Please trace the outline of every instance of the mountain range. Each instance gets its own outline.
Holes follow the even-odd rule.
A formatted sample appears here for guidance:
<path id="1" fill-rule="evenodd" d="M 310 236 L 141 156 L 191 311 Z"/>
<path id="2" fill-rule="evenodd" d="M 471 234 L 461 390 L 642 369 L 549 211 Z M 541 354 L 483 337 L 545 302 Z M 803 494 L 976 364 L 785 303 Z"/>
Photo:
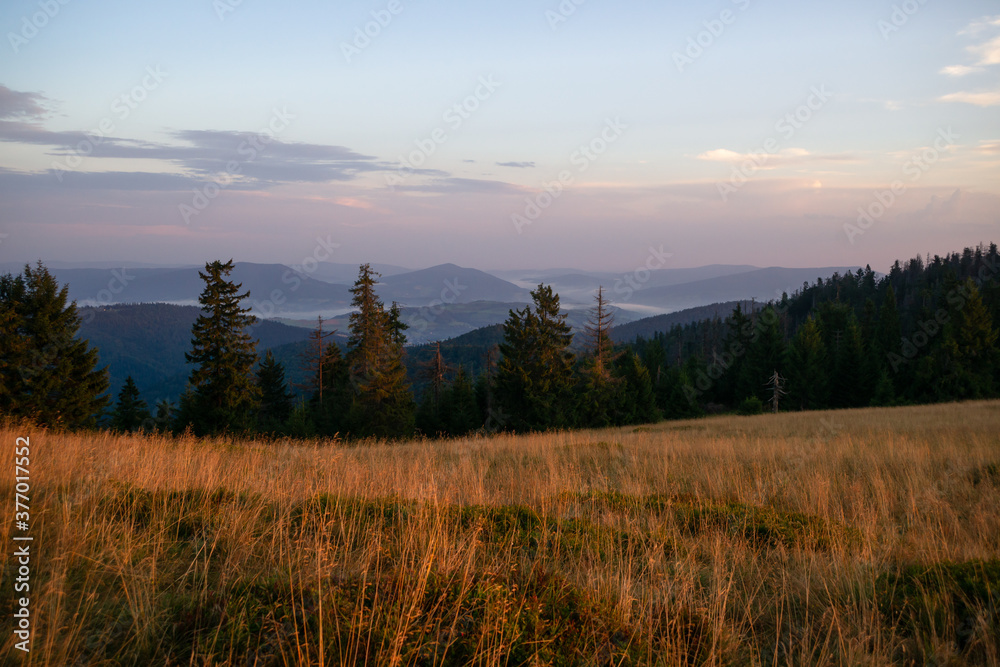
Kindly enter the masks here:
<path id="1" fill-rule="evenodd" d="M 716 264 L 698 267 L 648 270 L 643 266 L 623 273 L 569 268 L 483 271 L 447 263 L 418 270 L 378 263 L 371 267 L 381 274 L 376 291 L 385 304 L 399 303 L 411 345 L 447 339 L 506 320 L 509 310 L 531 303 L 530 291 L 544 282 L 557 292 L 573 326 L 581 329 L 598 288 L 602 287 L 620 326 L 644 318 L 716 304 L 747 300 L 766 301 L 794 291 L 804 283 L 853 270 L 857 267 L 790 268 Z M 358 273 L 357 265 L 328 262 L 304 262 L 302 266 L 237 262 L 230 277 L 250 293 L 244 304 L 260 319 L 273 320 L 296 327 L 313 328 L 319 315 L 329 322 L 326 328 L 346 331 L 351 299 L 350 289 Z M 129 303 L 164 303 L 195 306 L 203 286 L 198 267 L 99 263 L 52 262 L 48 267 L 60 282 L 68 285 L 69 297 L 82 306 L 111 306 Z M 20 273 L 23 264 L 0 263 L 0 272 Z"/>

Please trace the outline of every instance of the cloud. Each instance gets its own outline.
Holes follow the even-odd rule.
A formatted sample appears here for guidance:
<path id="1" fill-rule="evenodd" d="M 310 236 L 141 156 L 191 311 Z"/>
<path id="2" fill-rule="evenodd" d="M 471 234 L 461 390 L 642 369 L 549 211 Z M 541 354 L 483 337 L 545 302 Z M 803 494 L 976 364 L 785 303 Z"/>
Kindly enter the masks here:
<path id="1" fill-rule="evenodd" d="M 0 142 L 52 147 L 53 168 L 66 175 L 73 174 L 71 187 L 138 189 L 145 183 L 153 190 L 172 189 L 179 184 L 187 187 L 222 177 L 243 189 L 264 189 L 278 184 L 340 182 L 349 181 L 364 173 L 397 171 L 399 165 L 337 145 L 286 142 L 266 134 L 216 130 L 182 130 L 169 133 L 167 142 L 142 141 L 79 131 L 50 131 L 41 123 L 48 115 L 49 100 L 41 94 L 15 91 L 0 85 Z M 150 161 L 163 163 L 163 173 L 112 171 L 94 172 L 95 165 L 85 160 L 143 160 L 147 170 Z M 408 173 L 437 177 L 450 175 L 442 170 L 418 169 Z M 59 182 L 48 172 L 39 172 L 34 184 Z"/>
<path id="2" fill-rule="evenodd" d="M 750 155 L 751 154 L 742 154 L 726 149 L 716 149 L 697 155 L 698 159 L 709 161 L 724 161 L 728 162 L 733 161 L 738 161 Z"/>
<path id="3" fill-rule="evenodd" d="M 949 197 L 943 198 L 936 194 L 932 194 L 928 203 L 923 209 L 913 212 L 912 217 L 919 220 L 938 220 L 946 218 L 957 212 L 962 202 L 963 194 L 961 189 L 955 189 Z"/>
<path id="4" fill-rule="evenodd" d="M 946 102 L 961 102 L 983 107 L 996 106 L 1000 105 L 1000 89 L 994 91 L 972 92 L 965 91 L 952 93 L 939 97 L 937 101 Z"/>
<path id="5" fill-rule="evenodd" d="M 152 192 L 157 191 L 188 191 L 203 184 L 203 179 L 187 175 L 167 173 L 110 171 L 102 172 L 57 172 L 53 170 L 42 172 L 27 172 L 5 169 L 0 169 L 0 192 L 13 193 L 38 192 L 57 188 L 75 190 L 111 190 Z M 250 184 L 234 182 L 227 187 L 234 190 L 244 190 L 251 189 Z"/>
<path id="6" fill-rule="evenodd" d="M 966 50 L 973 56 L 974 65 L 953 65 L 942 68 L 940 72 L 952 77 L 961 77 L 980 72 L 989 66 L 1000 64 L 1000 15 L 985 17 L 970 24 L 957 34 L 977 36 L 984 32 L 995 33 L 984 41 L 967 46 Z M 938 97 L 939 102 L 961 102 L 986 107 L 1000 105 L 1000 90 L 971 92 L 961 91 Z"/>
<path id="7" fill-rule="evenodd" d="M 977 65 L 991 65 L 1000 64 L 1000 35 L 990 40 L 981 44 L 968 47 L 968 50 L 979 57 Z"/>
<path id="8" fill-rule="evenodd" d="M 527 162 L 497 162 L 496 166 L 515 168 L 533 168 L 537 165 L 533 161 Z"/>
<path id="9" fill-rule="evenodd" d="M 365 209 L 366 210 L 375 209 L 374 204 L 364 200 L 352 197 L 339 197 L 334 200 L 337 205 L 353 208 Z"/>
<path id="10" fill-rule="evenodd" d="M 697 159 L 709 161 L 737 163 L 748 160 L 752 161 L 760 168 L 775 168 L 792 164 L 829 161 L 839 162 L 854 161 L 855 157 L 848 155 L 814 154 L 805 149 L 796 147 L 790 147 L 774 153 L 740 153 L 727 149 L 715 149 L 698 155 Z"/>
<path id="11" fill-rule="evenodd" d="M 1000 27 L 1000 15 L 995 16 L 986 16 L 971 23 L 960 31 L 958 34 L 963 35 L 977 34 L 982 31 L 994 27 Z"/>
<path id="12" fill-rule="evenodd" d="M 0 119 L 16 119 L 20 121 L 26 121 L 41 120 L 50 114 L 48 106 L 51 102 L 44 96 L 38 93 L 14 91 L 0 84 Z"/>
<path id="13" fill-rule="evenodd" d="M 947 66 L 941 69 L 940 73 L 953 77 L 960 77 L 983 71 L 983 68 L 974 66 L 960 65 L 956 65 L 952 66 Z"/>
<path id="14" fill-rule="evenodd" d="M 426 184 L 400 187 L 396 186 L 398 191 L 443 194 L 487 193 L 504 194 L 511 194 L 520 193 L 524 190 L 518 186 L 501 181 L 452 177 L 438 178 Z"/>
<path id="15" fill-rule="evenodd" d="M 979 152 L 989 154 L 1000 154 L 1000 140 L 981 140 L 976 149 Z"/>

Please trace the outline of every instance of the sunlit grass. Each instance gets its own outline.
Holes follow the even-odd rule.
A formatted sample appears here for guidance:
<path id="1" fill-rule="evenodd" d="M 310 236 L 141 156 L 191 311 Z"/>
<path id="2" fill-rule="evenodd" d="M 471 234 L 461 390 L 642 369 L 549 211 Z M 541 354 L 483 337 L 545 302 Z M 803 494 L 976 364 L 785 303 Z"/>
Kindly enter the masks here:
<path id="1" fill-rule="evenodd" d="M 980 402 L 920 407 L 715 418 L 620 429 L 401 443 L 257 442 L 100 434 L 70 435 L 6 427 L 2 437 L 10 452 L 17 436 L 31 437 L 33 565 L 31 603 L 35 633 L 27 664 L 400 664 L 1000 664 L 1000 619 L 1000 402 Z M 4 570 L 0 612 L 9 619 L 14 607 L 11 511 L 2 513 Z M 5 455 L 0 490 L 13 506 L 13 459 Z M 0 655 L 13 656 L 15 638 L 0 638 Z"/>

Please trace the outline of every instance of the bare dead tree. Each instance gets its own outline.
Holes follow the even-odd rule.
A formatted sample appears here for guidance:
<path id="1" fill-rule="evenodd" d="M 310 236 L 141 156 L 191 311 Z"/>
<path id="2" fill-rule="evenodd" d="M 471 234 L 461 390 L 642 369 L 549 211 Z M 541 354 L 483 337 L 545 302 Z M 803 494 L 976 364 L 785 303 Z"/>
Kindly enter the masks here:
<path id="1" fill-rule="evenodd" d="M 453 369 L 445 363 L 441 351 L 441 344 L 439 340 L 436 344 L 435 353 L 431 360 L 424 365 L 422 375 L 425 379 L 430 381 L 434 394 L 435 404 L 439 404 L 441 391 L 446 381 L 446 377 Z"/>
<path id="2" fill-rule="evenodd" d="M 311 332 L 308 337 L 310 343 L 303 356 L 303 366 L 308 372 L 308 376 L 312 380 L 298 387 L 305 389 L 317 391 L 320 405 L 323 401 L 323 370 L 325 358 L 324 353 L 324 340 L 335 335 L 336 329 L 328 333 L 323 332 L 324 319 L 318 315 L 316 328 Z M 312 350 L 315 343 L 315 351 Z"/>
<path id="3" fill-rule="evenodd" d="M 611 376 L 609 368 L 613 360 L 613 344 L 610 338 L 610 332 L 614 322 L 614 316 L 603 296 L 603 286 L 600 286 L 598 292 L 595 296 L 595 304 L 590 313 L 590 317 L 585 328 L 585 334 L 588 348 L 594 357 L 594 372 L 606 378 Z"/>
<path id="4" fill-rule="evenodd" d="M 783 388 L 783 386 L 785 379 L 781 377 L 777 371 L 775 370 L 765 386 L 766 386 L 772 390 L 772 396 L 769 402 L 771 403 L 773 413 L 777 413 L 779 409 L 779 399 L 788 393 Z"/>

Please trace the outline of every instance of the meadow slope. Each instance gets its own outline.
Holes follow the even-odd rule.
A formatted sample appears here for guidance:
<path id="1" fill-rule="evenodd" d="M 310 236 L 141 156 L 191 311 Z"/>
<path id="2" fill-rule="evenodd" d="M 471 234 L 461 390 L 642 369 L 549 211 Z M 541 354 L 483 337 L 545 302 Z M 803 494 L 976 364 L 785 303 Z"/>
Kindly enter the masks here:
<path id="1" fill-rule="evenodd" d="M 4 445 L 0 493 L 4 499 L 0 615 L 11 620 L 15 601 L 14 447 L 16 437 L 31 437 L 31 653 L 22 656 L 10 631 L 0 636 L 0 662 L 35 665 L 211 665 L 384 664 L 388 665 L 975 664 L 1000 665 L 1000 401 L 913 407 L 715 418 L 615 429 L 399 443 L 267 442 L 102 434 L 61 434 L 11 425 L 0 428 Z"/>

